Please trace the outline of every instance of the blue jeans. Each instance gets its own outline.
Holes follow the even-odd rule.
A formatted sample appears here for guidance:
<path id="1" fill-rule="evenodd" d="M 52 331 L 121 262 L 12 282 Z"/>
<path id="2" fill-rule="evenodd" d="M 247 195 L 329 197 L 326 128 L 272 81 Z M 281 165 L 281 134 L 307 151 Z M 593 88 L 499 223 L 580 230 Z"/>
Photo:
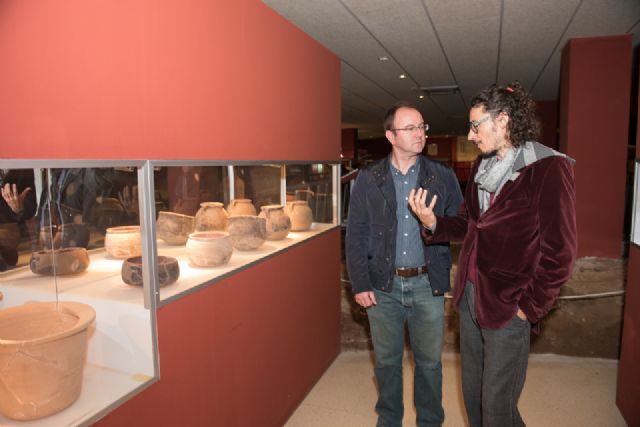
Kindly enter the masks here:
<path id="1" fill-rule="evenodd" d="M 525 426 L 517 407 L 517 403 L 524 385 L 528 363 L 531 325 L 527 320 L 520 319 L 517 315 L 504 327 L 496 330 L 481 328 L 477 323 L 475 313 L 474 285 L 467 281 L 460 305 L 460 342 L 462 385 L 465 407 L 471 427 L 520 427 Z"/>
<path id="2" fill-rule="evenodd" d="M 427 275 L 421 275 L 410 278 L 394 276 L 393 292 L 374 291 L 377 304 L 367 309 L 375 356 L 375 374 L 379 390 L 379 396 L 376 408 L 379 416 L 377 426 L 393 427 L 402 426 L 403 412 L 403 385 L 402 362 L 404 347 L 404 324 L 408 324 L 410 342 L 415 364 L 414 381 L 414 403 L 417 411 L 417 426 L 440 426 L 444 420 L 444 411 L 442 407 L 442 372 L 441 357 L 444 329 L 444 300 L 442 296 L 433 296 Z"/>

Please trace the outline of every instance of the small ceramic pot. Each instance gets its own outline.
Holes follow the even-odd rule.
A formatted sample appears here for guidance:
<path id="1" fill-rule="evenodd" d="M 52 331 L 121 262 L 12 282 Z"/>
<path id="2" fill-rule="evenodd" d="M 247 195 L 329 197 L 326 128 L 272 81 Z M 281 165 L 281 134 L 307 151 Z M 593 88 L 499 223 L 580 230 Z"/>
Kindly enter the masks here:
<path id="1" fill-rule="evenodd" d="M 313 221 L 313 217 L 311 209 L 306 201 L 296 200 L 297 201 L 288 202 L 285 208 L 285 211 L 288 215 L 291 221 L 291 231 L 304 231 L 309 229 Z"/>
<path id="2" fill-rule="evenodd" d="M 114 258 L 124 259 L 129 257 L 140 256 L 142 252 L 140 228 L 139 226 L 121 226 L 117 227 L 112 227 L 107 229 L 104 241 L 105 245 L 105 249 L 110 256 Z"/>
<path id="3" fill-rule="evenodd" d="M 57 249 L 53 251 L 49 250 L 45 250 L 32 253 L 29 265 L 32 272 L 36 274 L 45 275 L 67 275 L 80 273 L 86 270 L 89 266 L 90 260 L 86 249 L 77 247 Z"/>
<path id="4" fill-rule="evenodd" d="M 203 232 L 195 232 L 190 235 L 186 245 L 187 256 L 193 265 L 201 267 L 212 267 L 226 264 L 231 258 L 233 251 L 233 246 L 229 233 L 220 231 L 207 231 Z"/>
<path id="5" fill-rule="evenodd" d="M 95 318 L 95 310 L 90 306 L 82 303 L 65 301 L 66 302 L 35 302 L 0 310 L 0 365 L 10 369 L 0 369 L 0 411 L 8 418 L 24 421 L 42 418 L 58 412 L 72 404 L 80 395 L 88 341 L 87 329 Z"/>
<path id="6" fill-rule="evenodd" d="M 281 240 L 286 237 L 291 229 L 291 221 L 287 214 L 285 213 L 282 205 L 267 205 L 261 207 L 261 212 L 258 216 L 266 219 L 266 226 L 267 240 Z"/>
<path id="7" fill-rule="evenodd" d="M 159 287 L 163 287 L 175 283 L 179 277 L 180 273 L 179 264 L 176 258 L 165 256 L 157 256 L 157 263 L 159 283 Z M 143 286 L 142 260 L 142 256 L 128 258 L 123 262 L 121 270 L 121 276 L 124 283 L 134 286 Z"/>
<path id="8" fill-rule="evenodd" d="M 195 217 L 166 211 L 160 211 L 158 217 L 156 225 L 156 235 L 169 245 L 185 245 L 189 235 L 194 231 L 195 225 Z"/>
<path id="9" fill-rule="evenodd" d="M 227 227 L 227 219 L 228 215 L 222 203 L 218 202 L 204 202 L 200 204 L 200 208 L 196 214 L 195 219 L 195 231 L 224 231 Z"/>
<path id="10" fill-rule="evenodd" d="M 255 207 L 250 199 L 235 199 L 231 200 L 227 208 L 228 216 L 247 215 L 258 215 Z"/>
<path id="11" fill-rule="evenodd" d="M 243 251 L 247 251 L 256 249 L 262 245 L 265 241 L 267 236 L 266 227 L 266 219 L 255 216 L 247 215 L 230 216 L 228 231 L 230 235 L 234 248 Z"/>

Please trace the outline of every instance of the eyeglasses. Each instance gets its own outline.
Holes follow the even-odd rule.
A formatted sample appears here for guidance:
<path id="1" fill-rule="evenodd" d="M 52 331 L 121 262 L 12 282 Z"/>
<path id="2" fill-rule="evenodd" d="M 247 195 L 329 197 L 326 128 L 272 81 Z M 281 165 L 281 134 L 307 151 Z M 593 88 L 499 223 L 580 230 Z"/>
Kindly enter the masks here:
<path id="1" fill-rule="evenodd" d="M 481 119 L 469 121 L 470 130 L 476 134 L 477 134 L 479 129 L 479 126 L 490 118 L 492 118 L 490 114 Z"/>
<path id="2" fill-rule="evenodd" d="M 414 125 L 404 128 L 393 128 L 389 130 L 394 131 L 403 131 L 407 132 L 411 134 L 417 130 L 418 132 L 423 133 L 427 133 L 425 132 L 429 130 L 429 124 L 425 123 L 424 123 L 417 126 L 412 126 Z"/>

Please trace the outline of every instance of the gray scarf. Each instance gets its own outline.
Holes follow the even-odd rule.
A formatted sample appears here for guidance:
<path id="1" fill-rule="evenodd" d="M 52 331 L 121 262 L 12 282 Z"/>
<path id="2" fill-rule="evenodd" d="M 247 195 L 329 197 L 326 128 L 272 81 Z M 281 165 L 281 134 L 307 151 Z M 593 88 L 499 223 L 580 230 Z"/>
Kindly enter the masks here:
<path id="1" fill-rule="evenodd" d="M 499 191 L 511 175 L 513 165 L 520 150 L 519 148 L 511 147 L 502 160 L 498 159 L 497 155 L 494 154 L 488 157 L 482 159 L 474 180 L 478 185 L 480 208 L 482 214 L 489 208 L 490 193 L 499 193 Z"/>

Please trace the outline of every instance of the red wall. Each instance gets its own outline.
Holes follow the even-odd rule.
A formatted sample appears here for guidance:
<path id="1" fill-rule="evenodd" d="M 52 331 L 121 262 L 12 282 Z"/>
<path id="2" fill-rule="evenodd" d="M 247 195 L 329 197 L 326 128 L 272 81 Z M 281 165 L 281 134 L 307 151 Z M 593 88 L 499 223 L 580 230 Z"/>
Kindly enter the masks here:
<path id="1" fill-rule="evenodd" d="M 537 112 L 537 116 L 541 126 L 540 138 L 539 142 L 549 147 L 558 150 L 558 101 L 536 101 Z"/>
<path id="2" fill-rule="evenodd" d="M 311 160 L 340 161 L 340 60 L 258 0 L 112 0 L 41 0 L 37 2 L 4 0 L 0 4 L 0 154 L 1 158 L 66 159 L 199 159 L 226 160 Z M 157 310 L 161 380 L 105 417 L 98 425 L 281 426 L 339 352 L 340 330 L 340 232 L 335 229 Z"/>
<path id="3" fill-rule="evenodd" d="M 631 82 L 631 35 L 577 39 L 570 40 L 564 48 L 562 56 L 560 113 L 561 132 L 560 137 L 560 150 L 577 160 L 575 168 L 577 199 L 576 205 L 579 245 L 578 256 L 600 256 L 617 258 L 621 256 L 623 233 L 624 206 Z"/>
<path id="4" fill-rule="evenodd" d="M 340 153 L 340 110 L 339 59 L 257 0 L 208 1 L 132 0 L 101 1 L 97 0 L 42 0 L 35 2 L 4 0 L 0 4 L 0 138 L 3 158 L 96 158 L 120 159 L 125 152 L 128 158 L 149 159 L 222 159 L 337 160 Z"/>

